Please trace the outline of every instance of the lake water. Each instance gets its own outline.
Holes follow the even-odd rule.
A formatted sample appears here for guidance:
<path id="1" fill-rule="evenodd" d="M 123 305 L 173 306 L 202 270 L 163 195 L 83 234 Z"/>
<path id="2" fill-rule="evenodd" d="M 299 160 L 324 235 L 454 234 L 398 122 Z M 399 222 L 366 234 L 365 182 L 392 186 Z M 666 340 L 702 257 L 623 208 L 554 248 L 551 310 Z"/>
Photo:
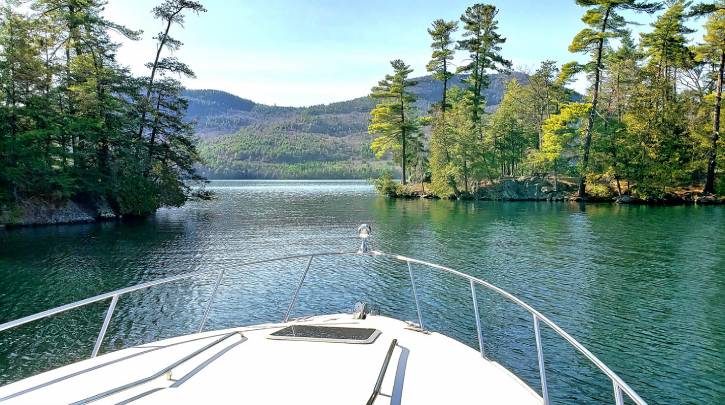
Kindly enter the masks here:
<path id="1" fill-rule="evenodd" d="M 282 319 L 306 260 L 241 267 L 242 262 L 291 254 L 357 249 L 355 230 L 361 222 L 373 225 L 372 248 L 445 264 L 493 283 L 522 298 L 563 327 L 614 370 L 646 400 L 654 404 L 725 404 L 725 207 L 639 207 L 522 202 L 518 203 L 389 200 L 376 196 L 368 183 L 351 181 L 212 181 L 218 200 L 190 203 L 181 208 L 160 210 L 153 218 L 130 223 L 109 223 L 0 230 L 0 323 L 103 292 L 197 269 L 226 270 L 206 330 Z M 417 319 L 406 266 L 379 258 L 315 258 L 293 316 L 351 310 L 357 300 L 377 305 L 381 313 L 412 320 Z M 0 385 L 89 354 L 108 303 L 102 303 L 0 333 Z M 196 330 L 216 277 L 211 275 L 120 298 L 102 351 Z M 480 288 L 478 292 L 486 353 L 540 389 L 530 315 L 501 298 Z M 551 403 L 613 403 L 611 383 L 552 331 L 542 328 Z M 414 266 L 425 325 L 477 347 L 468 282 Z"/>

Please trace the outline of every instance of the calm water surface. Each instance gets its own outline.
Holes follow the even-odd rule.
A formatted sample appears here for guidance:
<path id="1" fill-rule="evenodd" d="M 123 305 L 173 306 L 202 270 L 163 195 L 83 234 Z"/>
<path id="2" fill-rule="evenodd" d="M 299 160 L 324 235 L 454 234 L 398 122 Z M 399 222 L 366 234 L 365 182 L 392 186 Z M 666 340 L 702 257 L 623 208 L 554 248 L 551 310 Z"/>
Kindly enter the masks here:
<path id="1" fill-rule="evenodd" d="M 357 249 L 354 229 L 363 222 L 372 224 L 374 248 L 441 263 L 490 281 L 525 300 L 566 329 L 628 382 L 648 402 L 658 404 L 725 404 L 725 209 L 717 207 L 622 207 L 607 205 L 426 201 L 393 201 L 377 197 L 366 182 L 213 181 L 219 199 L 160 211 L 151 219 L 130 223 L 111 223 L 0 230 L 0 323 L 102 292 L 197 269 L 226 270 L 206 328 L 212 329 L 281 319 L 306 261 L 239 267 L 240 262 L 289 254 Z M 316 258 L 293 315 L 350 310 L 356 301 L 373 302 L 383 313 L 411 320 L 416 318 L 406 267 L 384 259 L 354 258 Z M 89 355 L 108 302 L 104 302 L 0 334 L 0 384 Z M 102 351 L 195 331 L 214 283 L 214 274 L 121 298 Z M 478 290 L 486 353 L 539 389 L 534 343 L 530 315 L 484 289 Z M 477 347 L 469 286 L 465 281 L 422 268 L 415 268 L 425 325 Z M 552 403 L 612 403 L 611 383 L 550 330 L 542 330 Z"/>

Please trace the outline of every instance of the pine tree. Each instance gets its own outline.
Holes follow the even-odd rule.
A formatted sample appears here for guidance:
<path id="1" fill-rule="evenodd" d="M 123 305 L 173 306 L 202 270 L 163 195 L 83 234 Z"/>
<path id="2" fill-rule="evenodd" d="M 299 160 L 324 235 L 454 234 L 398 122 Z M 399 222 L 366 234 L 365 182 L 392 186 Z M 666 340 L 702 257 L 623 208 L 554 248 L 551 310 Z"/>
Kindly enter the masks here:
<path id="1" fill-rule="evenodd" d="M 498 32 L 498 22 L 496 18 L 499 10 L 494 6 L 487 4 L 476 4 L 467 8 L 461 18 L 464 30 L 463 39 L 458 42 L 458 48 L 469 53 L 469 62 L 456 70 L 469 76 L 465 79 L 468 84 L 468 95 L 471 99 L 471 112 L 473 124 L 479 132 L 479 137 L 483 136 L 480 125 L 485 106 L 485 100 L 481 92 L 489 86 L 488 70 L 507 71 L 511 66 L 511 62 L 501 56 L 501 45 L 506 41 Z"/>
<path id="2" fill-rule="evenodd" d="M 23 166 L 37 167 L 37 156 L 29 157 L 26 152 L 24 132 L 32 129 L 24 118 L 30 113 L 35 91 L 42 83 L 42 68 L 37 45 L 33 39 L 34 35 L 32 22 L 12 10 L 8 5 L 2 8 L 2 19 L 0 26 L 0 93 L 3 97 L 2 119 L 0 126 L 0 148 L 3 170 L 0 170 L 0 184 L 16 198 L 20 187 L 24 186 L 28 180 L 24 175 Z"/>
<path id="3" fill-rule="evenodd" d="M 565 90 L 557 81 L 559 70 L 554 61 L 548 60 L 542 62 L 540 66 L 529 78 L 528 84 L 525 86 L 525 90 L 528 94 L 527 104 L 531 110 L 529 113 L 533 121 L 532 124 L 536 129 L 538 136 L 535 148 L 540 149 L 542 144 L 543 132 L 542 128 L 544 121 L 554 114 L 558 113 L 559 106 L 565 96 Z"/>
<path id="4" fill-rule="evenodd" d="M 706 32 L 703 39 L 703 43 L 697 47 L 697 59 L 709 63 L 714 67 L 715 83 L 713 108 L 712 131 L 709 150 L 707 156 L 707 169 L 705 185 L 703 191 L 706 193 L 715 193 L 715 187 L 718 144 L 720 137 L 722 94 L 723 88 L 723 79 L 725 68 L 725 7 L 724 3 L 720 3 L 720 7 L 711 12 L 705 25 Z"/>
<path id="5" fill-rule="evenodd" d="M 693 58 L 692 53 L 688 46 L 687 36 L 695 31 L 685 26 L 685 1 L 677 0 L 652 24 L 653 31 L 641 34 L 641 45 L 645 51 L 645 57 L 649 58 L 647 68 L 653 71 L 658 82 L 662 83 L 660 105 L 676 100 L 677 71 L 690 65 Z"/>
<path id="6" fill-rule="evenodd" d="M 629 110 L 632 96 L 635 92 L 641 76 L 640 65 L 643 55 L 638 51 L 629 31 L 625 31 L 620 38 L 620 46 L 616 49 L 606 48 L 604 58 L 608 68 L 602 79 L 600 94 L 601 101 L 601 138 L 598 145 L 601 158 L 600 166 L 607 175 L 611 175 L 615 180 L 618 194 L 623 195 L 621 179 L 627 172 L 631 158 L 635 154 L 637 147 L 630 142 L 626 128 L 622 123 L 623 116 Z"/>
<path id="7" fill-rule="evenodd" d="M 579 177 L 579 196 L 584 198 L 586 194 L 585 182 L 589 164 L 589 157 L 593 130 L 598 107 L 601 76 L 604 69 L 603 62 L 604 51 L 609 39 L 620 36 L 624 31 L 626 20 L 617 12 L 623 9 L 636 11 L 651 12 L 657 11 L 660 7 L 660 3 L 631 0 L 575 0 L 578 5 L 588 8 L 581 20 L 590 27 L 581 30 L 576 36 L 569 47 L 569 52 L 592 54 L 592 62 L 578 68 L 593 73 L 594 78 L 592 88 L 592 100 L 591 107 L 584 137 L 584 146 L 581 167 L 582 171 Z"/>
<path id="8" fill-rule="evenodd" d="M 445 111 L 447 106 L 446 95 L 448 88 L 448 82 L 453 75 L 449 65 L 453 59 L 455 51 L 453 48 L 454 41 L 450 37 L 458 28 L 457 22 L 438 19 L 433 22 L 432 27 L 427 30 L 432 40 L 431 47 L 433 51 L 431 59 L 427 65 L 427 70 L 432 73 L 434 79 L 442 82 L 442 100 L 440 106 L 441 115 L 443 120 L 445 119 Z"/>
<path id="9" fill-rule="evenodd" d="M 112 41 L 112 32 L 133 40 L 141 34 L 104 18 L 105 1 L 99 0 L 36 0 L 28 3 L 32 11 L 22 15 L 15 1 L 3 9 L 0 28 L 0 204 L 17 204 L 28 198 L 61 202 L 72 199 L 82 203 L 94 204 L 104 200 L 120 215 L 145 215 L 162 206 L 182 204 L 189 196 L 186 180 L 195 178 L 194 165 L 198 160 L 192 128 L 184 119 L 187 102 L 180 97 L 180 83 L 162 74 L 157 75 L 152 96 L 156 108 L 149 111 L 150 124 L 148 134 L 157 138 L 156 148 L 149 148 L 149 143 L 137 136 L 147 80 L 134 77 L 116 59 L 117 44 Z M 159 71 L 178 73 L 189 69 L 172 59 L 160 59 L 157 67 Z M 148 159 L 138 152 L 149 150 Z M 154 176 L 143 177 L 145 169 Z M 197 3 L 179 2 L 189 7 Z"/>
<path id="10" fill-rule="evenodd" d="M 537 115 L 531 113 L 531 100 L 525 87 L 520 84 L 514 79 L 507 84 L 505 94 L 498 108 L 491 116 L 486 129 L 488 147 L 494 151 L 495 162 L 501 176 L 513 176 L 520 172 L 520 163 L 524 160 L 526 151 L 536 147 L 537 141 L 537 128 L 529 120 Z"/>
<path id="11" fill-rule="evenodd" d="M 154 17 L 162 21 L 164 30 L 154 37 L 158 41 L 154 61 L 146 65 L 150 70 L 144 99 L 139 103 L 141 111 L 140 126 L 138 133 L 139 138 L 144 139 L 145 131 L 149 127 L 148 142 L 148 152 L 149 162 L 153 161 L 160 124 L 174 117 L 179 118 L 173 125 L 177 127 L 182 127 L 183 111 L 181 117 L 176 110 L 170 114 L 164 113 L 164 106 L 170 103 L 164 101 L 164 97 L 174 97 L 180 93 L 180 85 L 177 81 L 165 78 L 169 75 L 177 75 L 191 78 L 196 77 L 190 67 L 174 57 L 162 57 L 162 52 L 166 50 L 172 52 L 176 51 L 181 47 L 182 43 L 171 36 L 170 31 L 173 25 L 183 26 L 186 10 L 198 13 L 207 11 L 202 4 L 195 1 L 185 0 L 165 0 L 162 4 L 154 8 L 152 12 Z M 147 120 L 147 116 L 150 112 L 152 117 L 149 123 Z M 178 104 L 178 97 L 176 102 L 171 102 L 172 106 Z M 146 167 L 146 176 L 151 168 Z M 161 83 L 157 84 L 159 77 Z"/>
<path id="12" fill-rule="evenodd" d="M 457 22 L 439 19 L 434 21 L 428 32 L 432 39 L 431 47 L 433 51 L 431 58 L 427 66 L 428 71 L 432 73 L 434 79 L 442 82 L 442 93 L 439 111 L 434 111 L 434 119 L 432 123 L 431 139 L 429 144 L 430 156 L 429 164 L 432 171 L 431 181 L 437 184 L 433 187 L 444 193 L 457 193 L 454 177 L 444 174 L 444 167 L 449 164 L 450 158 L 448 146 L 450 142 L 446 122 L 445 114 L 449 104 L 447 99 L 448 87 L 448 82 L 454 75 L 450 65 L 454 55 L 454 42 L 450 36 L 459 28 Z M 451 190 L 449 191 L 442 191 L 444 187 Z M 438 177 L 443 175 L 445 179 L 442 180 Z"/>
<path id="13" fill-rule="evenodd" d="M 411 139 L 417 137 L 419 128 L 418 123 L 412 109 L 417 97 L 409 89 L 417 83 L 408 79 L 412 69 L 401 60 L 397 59 L 390 62 L 395 72 L 391 75 L 387 75 L 372 90 L 371 97 L 380 100 L 371 113 L 371 120 L 368 130 L 369 134 L 380 135 L 373 140 L 371 147 L 377 157 L 381 157 L 387 152 L 392 151 L 395 157 L 400 160 L 402 172 L 402 184 L 406 185 L 407 163 L 410 151 L 406 148 Z"/>

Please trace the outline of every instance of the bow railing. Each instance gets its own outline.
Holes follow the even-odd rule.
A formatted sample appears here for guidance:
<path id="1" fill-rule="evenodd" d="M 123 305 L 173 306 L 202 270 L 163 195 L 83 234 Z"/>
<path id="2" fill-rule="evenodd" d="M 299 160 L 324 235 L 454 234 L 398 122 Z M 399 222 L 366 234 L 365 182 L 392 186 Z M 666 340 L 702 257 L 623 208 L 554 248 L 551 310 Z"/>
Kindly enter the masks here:
<path id="1" fill-rule="evenodd" d="M 611 380 L 615 405 L 623 405 L 625 395 L 638 405 L 646 405 L 645 401 L 626 383 L 614 372 L 573 337 L 544 315 L 519 298 L 488 282 L 448 267 L 400 255 L 370 250 L 366 240 L 371 228 L 361 226 L 358 231 L 363 230 L 360 236 L 364 240 L 359 250 L 354 252 L 332 252 L 296 255 L 239 263 L 236 268 L 297 259 L 307 259 L 305 268 L 297 284 L 282 322 L 287 323 L 296 304 L 302 287 L 315 258 L 334 256 L 364 256 L 385 258 L 406 264 L 408 275 L 410 279 L 419 328 L 426 329 L 422 313 L 412 264 L 423 266 L 453 275 L 469 283 L 475 319 L 479 353 L 485 358 L 483 334 L 476 291 L 476 286 L 480 286 L 494 292 L 528 312 L 531 316 L 535 338 L 536 353 L 541 385 L 541 396 L 545 405 L 549 405 L 549 393 L 545 365 L 544 351 L 541 335 L 541 324 L 545 325 L 555 332 L 607 376 Z M 123 296 L 130 293 L 218 272 L 210 298 L 203 312 L 203 316 L 198 327 L 199 332 L 203 331 L 213 303 L 227 270 L 197 270 L 148 282 L 98 295 L 8 322 L 0 324 L 0 332 L 94 303 L 111 299 L 90 356 L 92 359 L 98 355 L 119 299 Z"/>

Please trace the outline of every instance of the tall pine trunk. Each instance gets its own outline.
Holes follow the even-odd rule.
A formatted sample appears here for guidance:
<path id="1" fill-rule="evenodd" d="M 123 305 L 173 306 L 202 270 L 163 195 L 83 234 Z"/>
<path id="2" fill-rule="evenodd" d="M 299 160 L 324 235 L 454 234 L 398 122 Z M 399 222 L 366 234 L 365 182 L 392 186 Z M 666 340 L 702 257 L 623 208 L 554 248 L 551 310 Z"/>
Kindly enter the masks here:
<path id="1" fill-rule="evenodd" d="M 405 122 L 405 118 L 404 89 L 404 85 L 401 89 L 400 97 L 401 117 L 401 123 L 402 131 L 401 129 L 402 141 L 402 184 L 405 185 L 406 183 L 406 162 L 407 158 L 406 151 L 406 139 Z"/>
<path id="2" fill-rule="evenodd" d="M 706 193 L 714 193 L 715 174 L 717 157 L 717 151 L 720 128 L 720 116 L 723 81 L 723 75 L 725 68 L 725 51 L 721 52 L 720 63 L 718 73 L 716 93 L 716 100 L 714 110 L 713 131 L 711 139 L 711 146 L 708 161 L 707 176 L 704 191 Z"/>
<path id="3" fill-rule="evenodd" d="M 601 37 L 598 42 L 596 63 L 595 68 L 595 79 L 593 91 L 592 105 L 588 119 L 585 137 L 584 150 L 582 160 L 582 171 L 579 178 L 578 193 L 579 197 L 585 198 L 586 193 L 585 184 L 589 158 L 594 123 L 599 94 L 600 81 L 601 81 L 602 60 L 604 47 L 604 36 L 612 6 L 607 7 L 600 32 Z"/>

